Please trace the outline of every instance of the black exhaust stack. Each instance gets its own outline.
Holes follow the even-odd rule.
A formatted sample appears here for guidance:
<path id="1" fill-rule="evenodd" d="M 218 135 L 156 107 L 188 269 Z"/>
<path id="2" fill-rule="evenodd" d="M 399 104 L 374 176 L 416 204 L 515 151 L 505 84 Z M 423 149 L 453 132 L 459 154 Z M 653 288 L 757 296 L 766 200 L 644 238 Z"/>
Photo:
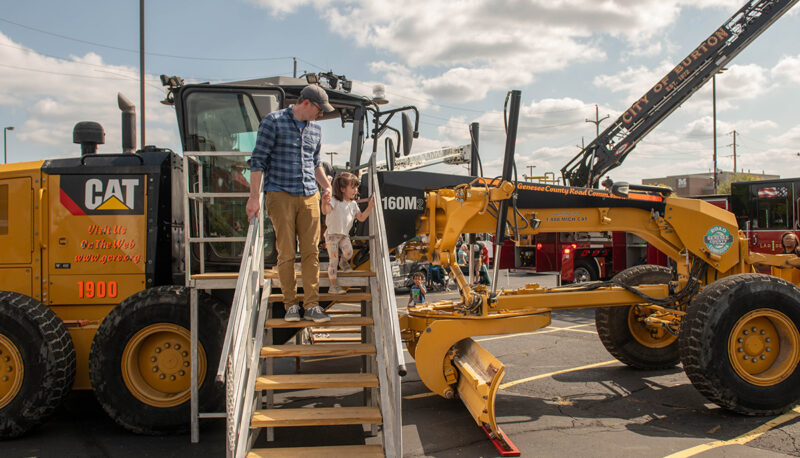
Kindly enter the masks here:
<path id="1" fill-rule="evenodd" d="M 122 138 L 122 149 L 123 153 L 134 153 L 136 150 L 136 112 L 135 105 L 128 100 L 125 96 L 118 92 L 118 106 L 122 111 L 121 118 L 122 122 L 121 126 Z"/>
<path id="2" fill-rule="evenodd" d="M 517 90 L 513 90 L 509 93 L 510 101 L 507 129 L 507 135 L 502 175 L 503 181 L 511 181 L 514 165 L 515 147 L 519 116 L 521 95 L 521 91 Z M 500 259 L 501 247 L 505 239 L 505 229 L 509 202 L 507 199 L 500 202 L 496 231 L 494 241 L 494 257 L 492 289 L 491 297 L 494 297 L 497 286 L 498 276 L 498 270 Z"/>
<path id="3" fill-rule="evenodd" d="M 73 143 L 80 144 L 81 146 L 81 155 L 83 156 L 95 154 L 97 153 L 97 145 L 105 143 L 105 133 L 102 127 L 99 123 L 90 121 L 84 121 L 76 124 L 73 130 Z"/>

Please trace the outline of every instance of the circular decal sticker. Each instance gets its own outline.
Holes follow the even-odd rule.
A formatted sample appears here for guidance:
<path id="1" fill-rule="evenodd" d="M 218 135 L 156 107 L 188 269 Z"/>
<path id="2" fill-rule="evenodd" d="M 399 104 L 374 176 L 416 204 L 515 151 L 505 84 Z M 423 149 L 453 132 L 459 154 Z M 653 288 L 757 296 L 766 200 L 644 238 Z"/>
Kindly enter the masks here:
<path id="1" fill-rule="evenodd" d="M 733 243 L 734 238 L 730 231 L 725 226 L 715 226 L 708 230 L 708 231 L 704 237 L 704 243 L 711 253 L 720 255 L 728 251 Z"/>

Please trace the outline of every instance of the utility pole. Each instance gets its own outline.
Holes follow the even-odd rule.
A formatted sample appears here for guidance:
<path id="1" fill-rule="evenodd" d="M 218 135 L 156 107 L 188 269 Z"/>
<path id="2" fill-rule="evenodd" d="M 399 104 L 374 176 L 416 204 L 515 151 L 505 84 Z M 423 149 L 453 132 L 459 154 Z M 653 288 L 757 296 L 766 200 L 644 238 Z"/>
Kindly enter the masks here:
<path id="1" fill-rule="evenodd" d="M 595 120 L 585 119 L 586 122 L 593 123 L 596 125 L 596 136 L 599 137 L 599 126 L 602 121 L 609 118 L 609 115 L 607 115 L 601 119 L 599 117 L 599 109 L 597 104 L 595 104 L 595 109 L 596 113 Z"/>
<path id="2" fill-rule="evenodd" d="M 293 77 L 296 78 L 297 78 L 297 58 L 295 57 L 293 57 L 293 66 L 294 68 L 293 73 Z"/>
<path id="3" fill-rule="evenodd" d="M 14 126 L 8 126 L 3 128 L 3 138 L 4 150 L 3 148 L 4 154 L 4 164 L 7 164 L 7 131 L 12 131 L 14 130 Z"/>
<path id="4" fill-rule="evenodd" d="M 338 152 L 335 152 L 331 151 L 331 152 L 324 153 L 327 154 L 330 156 L 330 163 L 332 167 L 333 165 L 333 157 L 334 155 L 338 155 Z"/>
<path id="5" fill-rule="evenodd" d="M 537 166 L 535 165 L 527 165 L 526 167 L 528 168 L 529 172 L 529 177 L 531 177 L 533 173 L 533 169 Z"/>
<path id="6" fill-rule="evenodd" d="M 734 129 L 733 131 L 729 133 L 733 136 L 733 142 L 731 145 L 727 145 L 733 147 L 733 172 L 735 176 L 737 168 L 736 146 L 736 137 L 737 133 Z"/>

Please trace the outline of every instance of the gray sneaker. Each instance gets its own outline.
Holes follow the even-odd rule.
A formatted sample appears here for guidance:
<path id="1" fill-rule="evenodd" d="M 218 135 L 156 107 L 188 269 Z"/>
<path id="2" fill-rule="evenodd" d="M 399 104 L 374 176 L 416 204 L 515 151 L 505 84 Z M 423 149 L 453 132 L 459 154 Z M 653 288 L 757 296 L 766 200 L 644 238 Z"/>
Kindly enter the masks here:
<path id="1" fill-rule="evenodd" d="M 289 307 L 284 318 L 285 321 L 292 322 L 296 322 L 300 321 L 300 308 L 298 304 L 294 304 Z"/>
<path id="2" fill-rule="evenodd" d="M 327 322 L 330 321 L 330 315 L 325 314 L 321 306 L 317 305 L 305 310 L 304 319 L 308 320 L 312 320 L 317 323 Z"/>
<path id="3" fill-rule="evenodd" d="M 345 294 L 346 292 L 341 286 L 337 285 L 331 285 L 328 290 L 328 294 L 336 295 Z"/>

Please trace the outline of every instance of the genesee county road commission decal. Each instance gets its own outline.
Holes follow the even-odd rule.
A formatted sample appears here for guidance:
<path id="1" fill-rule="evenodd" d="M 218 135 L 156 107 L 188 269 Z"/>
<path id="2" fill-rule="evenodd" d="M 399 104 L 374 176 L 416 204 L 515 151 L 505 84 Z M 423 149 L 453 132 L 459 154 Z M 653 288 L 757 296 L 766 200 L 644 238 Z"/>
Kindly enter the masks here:
<path id="1" fill-rule="evenodd" d="M 726 227 L 722 226 L 715 226 L 710 228 L 704 237 L 704 242 L 709 251 L 715 254 L 721 255 L 729 250 L 733 242 L 734 237 Z"/>

